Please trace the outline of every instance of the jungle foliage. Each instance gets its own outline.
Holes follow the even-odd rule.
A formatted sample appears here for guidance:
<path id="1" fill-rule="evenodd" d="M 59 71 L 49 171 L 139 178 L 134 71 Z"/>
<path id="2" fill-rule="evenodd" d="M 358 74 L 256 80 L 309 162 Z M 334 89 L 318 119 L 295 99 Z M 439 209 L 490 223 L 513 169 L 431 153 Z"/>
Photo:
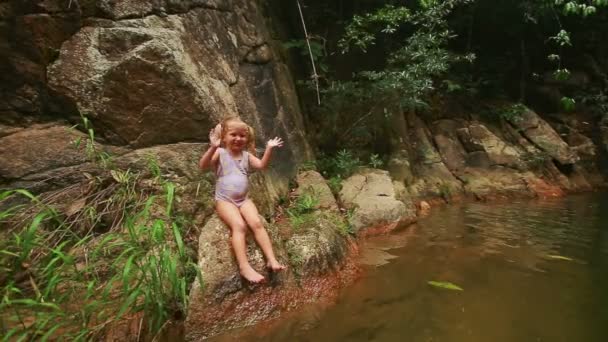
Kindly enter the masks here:
<path id="1" fill-rule="evenodd" d="M 484 0 L 354 1 L 335 1 L 303 0 L 309 39 L 313 45 L 313 61 L 322 66 L 315 79 L 320 80 L 321 106 L 308 105 L 307 109 L 321 150 L 335 153 L 344 148 L 361 149 L 382 154 L 388 150 L 385 137 L 393 115 L 412 110 L 422 114 L 428 111 L 437 95 L 456 98 L 465 105 L 486 100 L 510 101 L 546 111 L 570 111 L 582 105 L 593 110 L 606 107 L 607 78 L 608 36 L 607 0 Z M 293 36 L 288 48 L 297 49 L 304 55 L 308 53 L 295 42 L 304 40 L 301 29 L 294 25 Z M 315 91 L 307 77 L 310 73 L 302 72 L 302 90 L 305 97 Z M 552 88 L 553 97 L 547 97 L 541 90 Z M 302 58 L 301 66 L 308 62 Z"/>

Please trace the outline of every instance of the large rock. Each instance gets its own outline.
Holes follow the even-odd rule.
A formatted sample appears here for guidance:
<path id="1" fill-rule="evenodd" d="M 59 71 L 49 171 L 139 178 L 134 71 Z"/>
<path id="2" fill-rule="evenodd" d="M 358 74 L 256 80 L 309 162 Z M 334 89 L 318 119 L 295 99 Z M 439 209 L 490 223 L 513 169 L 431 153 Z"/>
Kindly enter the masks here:
<path id="1" fill-rule="evenodd" d="M 304 127 L 293 81 L 285 64 L 279 60 L 269 43 L 271 39 L 255 2 L 242 0 L 232 2 L 228 7 L 225 1 L 196 0 L 180 2 L 167 0 L 149 3 L 102 1 L 97 4 L 97 10 L 107 14 L 109 18 L 132 18 L 118 21 L 91 19 L 88 24 L 63 44 L 58 58 L 48 69 L 49 84 L 53 91 L 65 104 L 64 108 L 73 115 L 84 114 L 90 117 L 98 134 L 111 143 L 136 148 L 177 142 L 206 140 L 209 129 L 225 116 L 240 116 L 255 128 L 258 145 L 262 151 L 267 139 L 278 135 L 286 141 L 285 147 L 277 151 L 273 159 L 273 171 L 280 176 L 280 181 L 273 181 L 281 191 L 287 188 L 287 177 L 293 176 L 298 162 L 313 157 L 304 134 Z M 163 9 L 176 15 L 157 16 Z"/>
<path id="2" fill-rule="evenodd" d="M 316 171 L 305 171 L 298 174 L 296 180 L 298 187 L 295 194 L 299 196 L 303 194 L 309 194 L 315 197 L 319 202 L 316 207 L 316 209 L 324 209 L 337 210 L 338 208 L 335 198 L 324 178 Z"/>
<path id="3" fill-rule="evenodd" d="M 94 16 L 98 18 L 86 18 L 86 26 L 66 40 L 65 34 L 56 39 L 37 39 L 57 47 L 52 64 L 45 75 L 46 66 L 40 67 L 42 78 L 47 79 L 55 104 L 52 108 L 57 114 L 75 121 L 83 114 L 89 117 L 95 128 L 95 134 L 107 143 L 137 149 L 183 142 L 207 140 L 207 131 L 225 116 L 240 116 L 254 127 L 260 152 L 269 138 L 280 135 L 285 141 L 285 147 L 276 150 L 269 171 L 251 176 L 252 196 L 264 214 L 272 213 L 278 198 L 288 190 L 289 178 L 293 177 L 299 162 L 313 157 L 304 134 L 303 123 L 293 81 L 285 64 L 277 58 L 266 25 L 256 3 L 251 1 L 199 0 L 182 1 L 164 0 L 150 2 L 105 0 L 93 2 L 75 2 L 76 12 L 84 16 Z M 37 99 L 45 99 L 46 95 L 39 96 L 36 88 L 26 84 L 15 92 L 18 96 L 12 98 L 13 107 L 22 112 L 37 110 L 41 105 Z M 38 3 L 30 5 L 32 11 L 53 12 L 53 16 L 68 12 L 50 0 L 40 7 Z M 136 159 L 152 151 L 142 150 L 124 158 L 126 167 L 130 162 L 143 164 Z M 0 136 L 15 133 L 15 119 L 5 126 L 0 126 Z"/>
<path id="4" fill-rule="evenodd" d="M 204 285 L 196 280 L 190 292 L 190 305 L 188 312 L 186 324 L 190 340 L 215 334 L 220 331 L 242 326 L 246 326 L 255 321 L 260 320 L 260 316 L 267 318 L 270 314 L 272 309 L 276 307 L 276 303 L 264 303 L 258 302 L 257 310 L 231 310 L 227 313 L 215 311 L 215 308 L 229 301 L 234 305 L 241 305 L 242 298 L 248 295 L 242 290 L 246 289 L 246 283 L 241 279 L 236 263 L 234 259 L 230 242 L 229 229 L 222 223 L 220 219 L 215 216 L 204 225 L 199 236 L 198 263 L 204 281 Z M 247 252 L 249 260 L 253 267 L 264 275 L 269 276 L 264 270 L 264 260 L 261 252 L 250 239 Z M 283 249 L 277 249 L 275 245 L 275 252 L 279 252 Z M 271 236 L 276 236 L 272 230 L 270 230 Z"/>
<path id="5" fill-rule="evenodd" d="M 57 57 L 61 44 L 77 31 L 81 25 L 80 15 L 75 6 L 68 8 L 68 2 L 62 1 L 39 1 L 25 0 L 23 1 L 4 1 L 0 3 L 0 122 L 13 125 L 30 125 L 34 122 L 42 122 L 49 107 L 49 103 L 53 101 L 46 86 L 46 66 Z"/>
<path id="6" fill-rule="evenodd" d="M 521 158 L 521 153 L 512 146 L 491 132 L 488 128 L 481 124 L 473 123 L 467 127 L 461 128 L 457 131 L 460 139 L 467 148 L 468 152 L 473 153 L 483 151 L 490 162 L 492 166 L 503 166 L 518 169 L 524 168 Z"/>
<path id="7" fill-rule="evenodd" d="M 450 171 L 444 162 L 442 156 L 433 143 L 431 137 L 431 132 L 423 121 L 415 114 L 409 113 L 407 117 L 408 129 L 408 139 L 412 148 L 412 172 L 414 176 L 411 182 L 405 184 L 409 193 L 414 197 L 418 199 L 422 199 L 441 196 L 444 197 L 462 192 L 462 187 L 460 183 Z"/>
<path id="8" fill-rule="evenodd" d="M 433 124 L 432 128 L 434 134 L 433 138 L 439 152 L 447 168 L 452 172 L 459 172 L 466 166 L 466 157 L 467 153 L 462 144 L 458 138 L 457 131 L 461 125 L 460 123 L 454 120 L 439 120 Z"/>
<path id="9" fill-rule="evenodd" d="M 214 123 L 226 115 L 238 115 L 236 105 L 229 91 L 229 84 L 236 82 L 236 47 L 226 28 L 231 26 L 226 17 L 209 11 L 198 11 L 179 17 L 163 18 L 155 17 L 117 22 L 110 27 L 86 26 L 63 45 L 59 58 L 49 69 L 49 84 L 53 90 L 75 104 L 80 113 L 90 115 L 94 122 L 104 128 L 101 132 L 114 143 L 144 146 L 188 140 L 201 139 Z"/>
<path id="10" fill-rule="evenodd" d="M 186 340 L 197 341 L 231 329 L 247 326 L 276 317 L 303 304 L 334 296 L 344 283 L 352 280 L 356 273 L 356 268 L 347 259 L 352 246 L 348 238 L 340 228 L 343 218 L 335 211 L 320 211 L 315 213 L 315 221 L 296 230 L 292 227 L 281 225 L 284 232 L 279 233 L 279 225 L 266 225 L 273 242 L 275 252 L 282 263 L 288 265 L 288 269 L 277 275 L 272 275 L 265 271 L 262 253 L 252 239 L 248 239 L 247 253 L 252 266 L 268 278 L 270 283 L 253 286 L 249 285 L 240 278 L 230 243 L 228 229 L 216 216 L 209 220 L 201 230 L 199 241 L 199 265 L 203 278 L 203 285 L 195 280 L 190 293 L 190 303 L 185 324 L 186 328 Z"/>
<path id="11" fill-rule="evenodd" d="M 339 195 L 342 204 L 348 209 L 353 210 L 349 220 L 355 232 L 358 232 L 363 229 L 378 229 L 382 228 L 391 229 L 403 222 L 410 222 L 415 219 L 415 208 L 411 204 L 408 206 L 402 202 L 396 199 L 396 193 L 391 179 L 387 171 L 372 169 L 366 169 L 352 176 L 345 180 Z"/>
<path id="12" fill-rule="evenodd" d="M 114 0 L 99 0 L 89 3 L 84 3 L 85 11 L 92 12 L 111 19 L 116 20 L 131 18 L 139 18 L 151 15 L 158 15 L 165 16 L 169 14 L 183 13 L 195 8 L 205 8 L 226 11 L 230 9 L 230 2 L 227 0 L 160 0 L 152 1 L 130 0 L 112 1 Z"/>
<path id="13" fill-rule="evenodd" d="M 348 223 L 340 214 L 332 210 L 327 210 L 321 209 L 313 214 L 314 219 L 307 224 L 299 228 L 286 240 L 285 245 L 293 272 L 299 277 L 328 274 L 342 265 L 351 245 L 347 231 Z"/>
<path id="14" fill-rule="evenodd" d="M 66 126 L 50 125 L 37 125 L 0 138 L 0 179 L 13 180 L 32 174 L 59 168 L 85 163 L 88 159 L 84 149 L 86 136 L 82 133 Z M 83 142 L 77 148 L 75 144 L 79 139 Z"/>
<path id="15" fill-rule="evenodd" d="M 162 145 L 139 149 L 130 152 L 115 158 L 114 164 L 124 170 L 128 169 L 140 172 L 145 171 L 149 173 L 156 172 L 153 170 L 157 167 L 161 175 L 169 179 L 180 179 L 191 182 L 200 180 L 202 172 L 198 166 L 199 159 L 204 151 L 208 148 L 208 144 L 194 143 L 179 143 L 175 144 Z"/>
<path id="16" fill-rule="evenodd" d="M 522 112 L 520 117 L 509 119 L 510 123 L 516 127 L 521 133 L 537 147 L 546 153 L 551 157 L 563 165 L 573 164 L 579 160 L 578 156 L 548 123 L 531 110 L 526 110 Z"/>
<path id="17" fill-rule="evenodd" d="M 472 195 L 477 199 L 482 200 L 489 200 L 497 198 L 528 197 L 554 197 L 563 195 L 563 191 L 559 186 L 547 184 L 544 180 L 529 172 L 515 172 L 515 170 L 498 167 L 494 167 L 490 169 L 468 169 L 461 177 L 464 182 L 464 188 L 466 193 Z"/>

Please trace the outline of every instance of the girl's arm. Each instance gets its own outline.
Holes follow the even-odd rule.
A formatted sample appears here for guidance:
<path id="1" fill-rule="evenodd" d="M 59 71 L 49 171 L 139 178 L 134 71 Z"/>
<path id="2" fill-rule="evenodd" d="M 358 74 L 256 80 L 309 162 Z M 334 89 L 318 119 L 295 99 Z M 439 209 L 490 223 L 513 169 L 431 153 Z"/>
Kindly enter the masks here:
<path id="1" fill-rule="evenodd" d="M 219 146 L 215 146 L 211 144 L 210 146 L 205 153 L 204 153 L 199 161 L 199 169 L 204 170 L 211 167 L 215 167 L 219 158 L 219 153 L 217 150 Z"/>
<path id="2" fill-rule="evenodd" d="M 264 153 L 261 159 L 260 159 L 253 155 L 249 153 L 249 162 L 251 166 L 255 169 L 264 169 L 269 163 L 272 153 L 273 147 L 280 147 L 284 144 L 281 138 L 275 137 L 267 142 L 267 145 Z"/>
<path id="3" fill-rule="evenodd" d="M 204 153 L 199 161 L 199 168 L 203 170 L 211 167 L 215 167 L 219 158 L 219 153 L 217 150 L 220 145 L 221 141 L 219 137 L 221 130 L 221 126 L 218 126 L 210 131 L 209 137 L 210 143 L 208 150 Z"/>

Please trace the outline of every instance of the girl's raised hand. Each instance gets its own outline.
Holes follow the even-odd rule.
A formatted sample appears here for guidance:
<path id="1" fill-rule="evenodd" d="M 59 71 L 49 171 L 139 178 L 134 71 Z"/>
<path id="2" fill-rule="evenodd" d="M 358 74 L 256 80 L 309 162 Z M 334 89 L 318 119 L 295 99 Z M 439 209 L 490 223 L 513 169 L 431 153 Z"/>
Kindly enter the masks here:
<path id="1" fill-rule="evenodd" d="M 267 147 L 271 147 L 272 148 L 277 147 L 281 147 L 283 144 L 283 142 L 281 138 L 275 137 L 267 142 Z"/>
<path id="2" fill-rule="evenodd" d="M 209 134 L 209 140 L 211 145 L 215 147 L 219 147 L 221 143 L 221 129 L 222 129 L 220 124 L 217 124 L 215 128 L 211 129 L 210 133 Z"/>

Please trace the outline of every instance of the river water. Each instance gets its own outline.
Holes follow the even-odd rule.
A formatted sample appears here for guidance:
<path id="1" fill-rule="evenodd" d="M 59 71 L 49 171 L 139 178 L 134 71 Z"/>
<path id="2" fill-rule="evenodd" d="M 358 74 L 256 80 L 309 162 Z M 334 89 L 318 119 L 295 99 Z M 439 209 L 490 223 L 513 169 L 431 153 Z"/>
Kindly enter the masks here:
<path id="1" fill-rule="evenodd" d="M 413 226 L 399 232 L 365 241 L 362 247 L 362 260 L 367 266 L 363 278 L 342 292 L 337 302 L 328 308 L 312 305 L 272 325 L 226 335 L 218 340 L 228 340 L 237 336 L 240 341 L 453 341 L 567 341 L 608 342 L 608 194 L 584 194 L 549 200 L 525 200 L 506 203 L 470 203 L 439 208 Z M 461 287 L 463 291 L 448 290 L 429 285 L 429 281 L 449 282 Z"/>

